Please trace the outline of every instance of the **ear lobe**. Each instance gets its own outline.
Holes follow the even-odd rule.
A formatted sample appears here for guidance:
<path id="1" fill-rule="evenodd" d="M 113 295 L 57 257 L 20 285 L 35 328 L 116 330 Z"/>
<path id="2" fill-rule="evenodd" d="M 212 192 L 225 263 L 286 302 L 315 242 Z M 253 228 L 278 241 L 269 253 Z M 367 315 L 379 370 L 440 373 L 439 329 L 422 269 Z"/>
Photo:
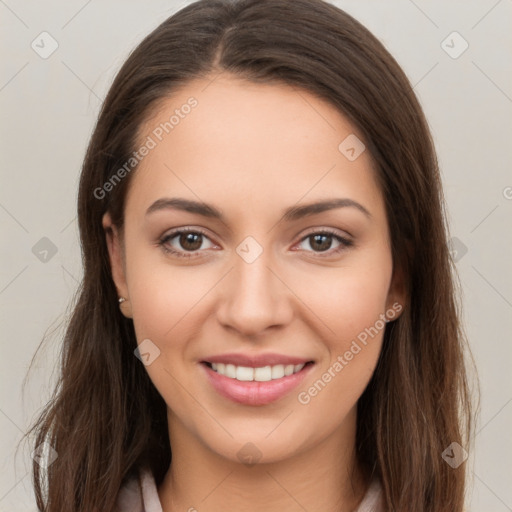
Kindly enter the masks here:
<path id="1" fill-rule="evenodd" d="M 112 222 L 110 214 L 107 211 L 102 218 L 102 225 L 105 232 L 106 240 L 106 244 L 108 249 L 112 278 L 117 290 L 118 296 L 127 299 L 120 305 L 122 314 L 128 318 L 132 318 L 128 287 L 126 281 L 125 267 L 122 243 L 118 228 Z"/>

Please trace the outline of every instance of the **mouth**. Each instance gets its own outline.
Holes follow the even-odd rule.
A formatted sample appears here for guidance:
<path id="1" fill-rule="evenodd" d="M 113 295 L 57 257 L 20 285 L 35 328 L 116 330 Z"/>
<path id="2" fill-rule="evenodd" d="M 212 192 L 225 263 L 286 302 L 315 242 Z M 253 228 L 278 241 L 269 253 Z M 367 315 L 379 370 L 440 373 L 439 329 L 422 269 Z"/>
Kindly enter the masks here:
<path id="1" fill-rule="evenodd" d="M 208 381 L 216 392 L 225 398 L 240 404 L 255 406 L 265 405 L 276 401 L 286 396 L 303 381 L 315 365 L 314 361 L 285 365 L 281 364 L 258 367 L 240 366 L 228 363 L 217 363 L 202 361 L 199 365 L 203 370 Z"/>
<path id="2" fill-rule="evenodd" d="M 300 372 L 307 365 L 312 365 L 314 361 L 308 361 L 305 363 L 283 365 L 285 364 L 269 365 L 258 367 L 240 366 L 232 364 L 220 363 L 211 363 L 203 360 L 203 363 L 215 372 L 228 378 L 243 382 L 267 382 L 281 379 Z"/>

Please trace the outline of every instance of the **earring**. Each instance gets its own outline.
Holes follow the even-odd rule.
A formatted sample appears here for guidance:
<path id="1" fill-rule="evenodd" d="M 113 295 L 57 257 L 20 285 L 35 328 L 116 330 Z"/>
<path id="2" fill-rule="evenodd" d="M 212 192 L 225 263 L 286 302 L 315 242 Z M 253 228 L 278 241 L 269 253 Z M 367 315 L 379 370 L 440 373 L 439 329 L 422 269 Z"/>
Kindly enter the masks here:
<path id="1" fill-rule="evenodd" d="M 118 300 L 119 304 L 119 308 L 122 314 L 127 318 L 132 318 L 130 300 L 123 297 L 119 297 Z"/>

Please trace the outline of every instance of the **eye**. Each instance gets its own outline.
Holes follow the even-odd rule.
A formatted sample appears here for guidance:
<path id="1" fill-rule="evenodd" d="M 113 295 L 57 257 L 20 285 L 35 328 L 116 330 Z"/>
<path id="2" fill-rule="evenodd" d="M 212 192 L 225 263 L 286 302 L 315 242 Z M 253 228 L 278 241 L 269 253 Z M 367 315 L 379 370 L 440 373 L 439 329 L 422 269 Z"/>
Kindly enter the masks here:
<path id="1" fill-rule="evenodd" d="M 202 249 L 206 249 L 216 246 L 210 240 L 204 232 L 198 229 L 180 229 L 167 234 L 159 241 L 159 244 L 166 253 L 169 253 L 179 257 L 194 257 L 198 256 L 197 252 Z M 206 240 L 211 244 L 206 246 L 203 245 Z"/>
<path id="2" fill-rule="evenodd" d="M 158 245 L 167 253 L 179 257 L 191 258 L 200 256 L 200 251 L 205 249 L 216 247 L 203 230 L 187 228 L 188 229 L 177 229 L 167 234 L 159 240 Z M 304 249 L 307 252 L 312 252 L 317 254 L 321 257 L 325 257 L 340 253 L 347 248 L 353 245 L 353 241 L 340 235 L 339 233 L 328 229 L 324 229 L 319 231 L 313 232 L 303 237 L 299 245 L 307 243 L 312 250 Z M 333 241 L 339 245 L 332 249 Z M 206 247 L 203 245 L 206 241 Z"/>
<path id="3" fill-rule="evenodd" d="M 307 243 L 312 250 L 307 252 L 324 253 L 327 256 L 331 256 L 340 252 L 353 245 L 353 241 L 346 238 L 334 231 L 327 229 L 323 229 L 323 230 L 311 233 L 307 235 L 301 240 L 301 244 Z M 333 240 L 338 244 L 335 248 L 331 250 L 333 244 Z M 324 254 L 319 254 L 322 258 Z"/>

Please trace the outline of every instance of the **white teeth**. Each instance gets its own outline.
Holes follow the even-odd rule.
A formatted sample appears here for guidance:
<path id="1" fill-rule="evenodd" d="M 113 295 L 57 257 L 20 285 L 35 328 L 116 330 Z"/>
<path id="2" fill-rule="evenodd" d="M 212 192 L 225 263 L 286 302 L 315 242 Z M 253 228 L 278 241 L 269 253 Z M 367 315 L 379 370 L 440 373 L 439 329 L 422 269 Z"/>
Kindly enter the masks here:
<path id="1" fill-rule="evenodd" d="M 225 367 L 225 371 L 223 374 L 228 377 L 235 379 L 236 377 L 236 369 L 235 365 L 231 364 L 227 364 Z"/>
<path id="2" fill-rule="evenodd" d="M 258 381 L 263 382 L 278 379 L 299 372 L 306 364 L 288 365 L 279 365 L 260 367 L 255 368 L 249 367 L 237 366 L 232 364 L 216 363 L 211 363 L 212 369 L 218 373 L 227 377 L 241 381 Z"/>
<path id="3" fill-rule="evenodd" d="M 249 367 L 237 366 L 236 369 L 236 380 L 243 381 L 250 381 L 254 380 L 254 368 Z"/>
<path id="4" fill-rule="evenodd" d="M 281 378 L 285 376 L 284 369 L 284 365 L 277 365 L 271 367 L 271 377 L 272 379 L 276 379 Z"/>
<path id="5" fill-rule="evenodd" d="M 263 367 L 259 367 L 254 369 L 254 380 L 257 381 L 270 381 L 272 378 L 271 366 L 267 366 Z"/>

